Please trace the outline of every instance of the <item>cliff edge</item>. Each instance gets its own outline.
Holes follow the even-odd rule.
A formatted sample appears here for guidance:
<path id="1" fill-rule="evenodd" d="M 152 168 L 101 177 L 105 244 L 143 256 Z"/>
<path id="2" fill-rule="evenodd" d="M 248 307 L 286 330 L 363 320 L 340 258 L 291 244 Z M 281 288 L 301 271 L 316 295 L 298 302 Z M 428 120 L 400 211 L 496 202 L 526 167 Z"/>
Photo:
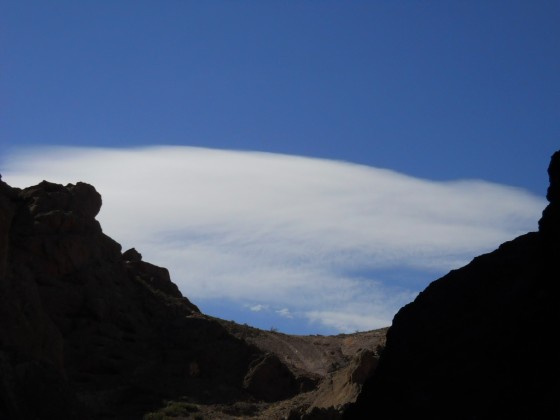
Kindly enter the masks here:
<path id="1" fill-rule="evenodd" d="M 555 337 L 559 319 L 558 284 L 560 277 L 560 151 L 553 154 L 548 170 L 550 181 L 547 196 L 549 204 L 543 212 L 538 232 L 531 232 L 503 244 L 495 251 L 475 258 L 471 263 L 433 282 L 410 303 L 397 313 L 388 331 L 386 347 L 380 358 L 377 370 L 367 381 L 355 405 L 345 413 L 346 419 L 399 419 L 406 418 L 457 419 L 483 419 L 512 418 L 533 419 L 560 418 L 558 350 Z"/>

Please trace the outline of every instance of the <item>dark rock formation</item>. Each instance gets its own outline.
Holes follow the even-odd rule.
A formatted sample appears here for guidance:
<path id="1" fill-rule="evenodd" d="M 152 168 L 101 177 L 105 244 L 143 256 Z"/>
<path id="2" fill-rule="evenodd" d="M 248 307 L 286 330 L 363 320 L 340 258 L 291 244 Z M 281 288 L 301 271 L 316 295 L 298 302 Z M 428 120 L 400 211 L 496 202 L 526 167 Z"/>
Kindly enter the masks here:
<path id="1" fill-rule="evenodd" d="M 556 242 L 560 239 L 560 151 L 557 151 L 552 157 L 548 172 L 550 183 L 546 196 L 549 204 L 543 212 L 542 218 L 539 222 L 539 230 L 541 234 L 551 241 Z"/>
<path id="2" fill-rule="evenodd" d="M 128 262 L 138 262 L 142 260 L 142 255 L 134 248 L 132 248 L 122 253 L 123 259 Z"/>
<path id="3" fill-rule="evenodd" d="M 550 184 L 547 196 L 550 203 L 543 213 L 538 232 L 528 233 L 501 245 L 496 251 L 478 257 L 465 267 L 453 271 L 431 284 L 412 302 L 398 311 L 388 332 L 386 347 L 381 356 L 377 370 L 367 382 L 355 405 L 346 411 L 345 419 L 392 419 L 415 418 L 446 419 L 539 419 L 560 418 L 559 354 L 556 339 L 560 310 L 558 299 L 560 272 L 560 152 L 555 152 L 549 168 Z"/>
<path id="4" fill-rule="evenodd" d="M 289 398 L 298 393 L 299 387 L 293 374 L 279 359 L 276 355 L 269 353 L 254 362 L 244 379 L 244 387 L 259 399 L 265 401 L 269 402 L 281 400 Z"/>
<path id="5" fill-rule="evenodd" d="M 101 197 L 92 186 L 82 183 L 64 186 L 46 182 L 22 190 L 10 187 L 0 180 L 0 419 L 139 419 L 141 414 L 178 395 L 190 395 L 198 401 L 226 401 L 252 398 L 242 384 L 252 360 L 261 357 L 262 352 L 231 335 L 219 323 L 204 316 L 173 284 L 166 269 L 144 262 L 137 251 L 131 249 L 122 256 L 120 245 L 103 233 L 95 217 L 101 206 Z"/>
<path id="6" fill-rule="evenodd" d="M 227 418 L 231 415 L 255 415 L 262 411 L 267 419 L 285 418 L 295 405 L 304 407 L 292 412 L 307 418 L 338 418 L 340 406 L 353 400 L 373 361 L 363 357 L 350 362 L 357 349 L 373 347 L 385 340 L 385 330 L 329 337 L 317 336 L 293 336 L 261 330 L 206 316 L 183 295 L 171 280 L 167 269 L 143 261 L 141 254 L 133 248 L 121 253 L 121 246 L 105 234 L 95 218 L 102 204 L 101 197 L 92 186 L 82 183 L 64 186 L 46 182 L 21 190 L 0 182 L 0 420 L 87 419 L 141 419 L 143 414 L 151 412 L 157 417 L 180 407 L 196 407 L 205 418 Z M 338 368 L 345 371 L 337 376 L 336 387 L 324 387 L 315 395 L 319 382 L 334 376 Z M 320 396 L 320 408 L 311 404 Z M 294 397 L 294 401 L 278 401 Z"/>
<path id="7" fill-rule="evenodd" d="M 548 204 L 539 223 L 539 231 L 525 234 L 433 282 L 414 301 L 400 310 L 388 331 L 386 345 L 379 360 L 369 344 L 385 339 L 385 331 L 334 337 L 299 337 L 267 332 L 208 317 L 182 295 L 166 269 L 143 261 L 140 253 L 133 248 L 121 254 L 121 246 L 105 234 L 95 218 L 101 207 L 101 197 L 92 186 L 82 183 L 64 186 L 46 182 L 22 190 L 10 187 L 0 180 L 0 420 L 75 419 L 140 419 L 145 412 L 171 409 L 164 399 L 189 408 L 193 400 L 206 418 L 228 418 L 230 413 L 269 419 L 387 419 L 420 418 L 445 419 L 560 418 L 559 361 L 555 335 L 559 319 L 558 290 L 560 251 L 560 152 L 554 153 L 549 169 Z M 293 400 L 269 403 L 294 396 Z"/>

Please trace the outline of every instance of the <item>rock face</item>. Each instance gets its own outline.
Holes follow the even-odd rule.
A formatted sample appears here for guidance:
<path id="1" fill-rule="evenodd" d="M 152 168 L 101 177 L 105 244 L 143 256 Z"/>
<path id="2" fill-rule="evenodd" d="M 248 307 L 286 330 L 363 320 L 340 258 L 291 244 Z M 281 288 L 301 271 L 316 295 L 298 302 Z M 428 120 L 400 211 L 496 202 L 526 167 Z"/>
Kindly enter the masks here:
<path id="1" fill-rule="evenodd" d="M 244 387 L 258 398 L 264 401 L 271 402 L 286 399 L 292 397 L 298 393 L 299 389 L 295 378 L 293 374 L 279 359 L 275 354 L 268 353 L 261 359 L 255 361 L 244 379 Z"/>
<path id="2" fill-rule="evenodd" d="M 372 350 L 366 349 L 362 349 L 356 355 L 348 366 L 333 373 L 329 380 L 323 381 L 318 389 L 315 393 L 316 396 L 311 405 L 311 409 L 306 414 L 311 414 L 314 410 L 317 414 L 322 412 L 329 413 L 329 417 L 335 418 L 339 418 L 348 405 L 354 402 L 359 394 L 365 381 L 373 374 L 378 362 L 378 356 Z"/>
<path id="3" fill-rule="evenodd" d="M 159 418 L 173 407 L 188 407 L 195 403 L 205 418 L 230 418 L 245 413 L 268 420 L 285 418 L 291 410 L 297 418 L 340 416 L 338 408 L 355 398 L 374 361 L 363 358 L 355 367 L 352 361 L 356 350 L 384 342 L 386 330 L 335 336 L 291 336 L 240 325 L 205 315 L 181 293 L 171 279 L 167 269 L 143 261 L 141 253 L 133 248 L 121 253 L 121 246 L 105 234 L 95 218 L 102 205 L 101 197 L 92 186 L 82 183 L 63 186 L 45 181 L 23 190 L 8 186 L 0 180 L 0 420 L 77 419 L 91 420 L 112 419 L 116 420 L 139 419 L 148 412 Z M 340 368 L 334 388 L 320 383 L 334 377 Z M 315 391 L 320 399 L 314 407 Z"/>
<path id="4" fill-rule="evenodd" d="M 74 419 L 95 420 L 140 419 L 146 412 L 170 409 L 164 399 L 189 408 L 194 400 L 204 418 L 231 418 L 245 415 L 257 419 L 387 419 L 420 418 L 443 419 L 560 418 L 558 354 L 555 337 L 559 318 L 558 297 L 560 267 L 560 152 L 554 153 L 549 169 L 548 204 L 539 223 L 539 231 L 525 234 L 433 282 L 414 301 L 400 310 L 392 322 L 381 358 L 371 350 L 385 342 L 385 330 L 331 337 L 315 336 L 300 337 L 259 330 L 206 316 L 178 290 L 167 269 L 145 262 L 135 248 L 122 253 L 120 245 L 104 233 L 95 218 L 101 207 L 101 197 L 91 185 L 80 183 L 64 186 L 46 182 L 22 190 L 10 187 L 0 180 L 0 420 Z"/>
<path id="5" fill-rule="evenodd" d="M 143 261 L 139 252 L 130 249 L 123 255 L 119 244 L 104 234 L 95 217 L 101 206 L 101 197 L 92 186 L 82 183 L 64 186 L 46 182 L 22 190 L 10 187 L 0 180 L 0 419 L 138 419 L 145 412 L 161 403 L 162 399 L 188 394 L 202 401 L 224 401 L 250 398 L 250 392 L 243 388 L 243 380 L 252 361 L 262 356 L 262 352 L 230 334 L 217 322 L 202 315 L 196 306 L 181 294 L 165 269 Z"/>
<path id="6" fill-rule="evenodd" d="M 547 196 L 550 203 L 543 213 L 538 232 L 528 233 L 501 245 L 496 251 L 478 257 L 465 267 L 451 272 L 428 286 L 416 299 L 398 312 L 388 332 L 386 347 L 381 356 L 377 370 L 366 382 L 356 404 L 344 414 L 346 419 L 400 419 L 404 418 L 469 419 L 519 418 L 528 419 L 560 418 L 560 390 L 558 352 L 556 336 L 560 315 L 558 299 L 560 272 L 560 151 L 552 156 L 549 169 L 550 185 Z"/>

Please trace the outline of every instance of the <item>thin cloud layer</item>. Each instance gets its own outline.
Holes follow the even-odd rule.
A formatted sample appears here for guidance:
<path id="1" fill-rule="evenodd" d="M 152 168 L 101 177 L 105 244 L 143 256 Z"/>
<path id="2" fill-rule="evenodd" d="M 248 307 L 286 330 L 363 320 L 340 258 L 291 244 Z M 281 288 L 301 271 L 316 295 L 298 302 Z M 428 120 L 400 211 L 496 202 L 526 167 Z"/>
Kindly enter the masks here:
<path id="1" fill-rule="evenodd" d="M 82 181 L 90 183 L 103 195 L 103 206 L 99 218 L 105 232 L 126 247 L 136 247 L 147 261 L 167 267 L 183 293 L 195 302 L 221 300 L 250 313 L 269 312 L 280 318 L 306 321 L 309 331 L 317 328 L 337 332 L 372 329 L 390 325 L 393 314 L 428 284 L 406 278 L 423 277 L 431 280 L 512 238 L 535 229 L 545 201 L 523 190 L 476 180 L 436 182 L 414 178 L 393 171 L 341 162 L 274 154 L 181 147 L 152 147 L 137 149 L 59 148 L 18 150 L 2 161 L 4 178 L 10 185 L 24 187 L 46 180 L 64 184 Z M 405 277 L 395 281 L 401 271 Z"/>

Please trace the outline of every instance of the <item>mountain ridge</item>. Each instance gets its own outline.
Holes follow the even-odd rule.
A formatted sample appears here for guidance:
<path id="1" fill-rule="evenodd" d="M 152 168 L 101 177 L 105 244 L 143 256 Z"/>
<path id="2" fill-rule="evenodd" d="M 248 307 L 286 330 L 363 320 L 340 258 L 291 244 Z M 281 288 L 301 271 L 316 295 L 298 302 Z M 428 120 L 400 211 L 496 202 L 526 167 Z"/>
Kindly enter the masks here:
<path id="1" fill-rule="evenodd" d="M 397 419 L 420 416 L 438 419 L 543 418 L 560 417 L 557 352 L 554 335 L 559 319 L 557 305 L 560 252 L 560 151 L 553 153 L 548 170 L 550 184 L 538 231 L 526 233 L 432 282 L 413 301 L 399 310 L 389 328 L 335 336 L 297 336 L 259 329 L 206 315 L 177 288 L 166 269 L 144 261 L 135 248 L 123 252 L 120 244 L 105 234 L 95 218 L 102 205 L 101 196 L 93 186 L 80 182 L 64 186 L 45 181 L 25 189 L 13 188 L 0 180 L 0 420 L 77 419 L 93 420 L 187 418 L 281 420 L 362 419 Z"/>
<path id="2" fill-rule="evenodd" d="M 494 251 L 474 258 L 472 262 L 434 281 L 412 302 L 400 309 L 387 333 L 387 342 L 376 372 L 367 380 L 357 401 L 345 414 L 345 419 L 364 419 L 368 418 L 397 419 L 417 416 L 435 419 L 560 418 L 557 345 L 554 333 L 560 320 L 557 303 L 560 253 L 560 150 L 552 155 L 548 170 L 550 185 L 547 191 L 548 206 L 543 210 L 538 232 L 530 232 L 502 244 Z"/>
<path id="3" fill-rule="evenodd" d="M 141 254 L 133 248 L 123 252 L 119 243 L 103 233 L 101 226 L 95 218 L 102 205 L 101 195 L 91 185 L 80 182 L 64 186 L 45 181 L 24 189 L 11 187 L 0 180 L 0 419 L 137 419 L 151 412 L 166 408 L 165 401 L 196 403 L 211 418 L 227 418 L 237 412 L 259 413 L 279 401 L 318 389 L 325 378 L 352 364 L 353 355 L 343 349 L 354 348 L 342 338 L 299 337 L 264 331 L 204 315 L 172 282 L 168 270 L 142 260 Z M 363 347 L 373 348 L 384 340 L 385 330 L 378 333 L 351 335 Z M 355 398 L 359 389 L 353 389 L 348 398 Z"/>

